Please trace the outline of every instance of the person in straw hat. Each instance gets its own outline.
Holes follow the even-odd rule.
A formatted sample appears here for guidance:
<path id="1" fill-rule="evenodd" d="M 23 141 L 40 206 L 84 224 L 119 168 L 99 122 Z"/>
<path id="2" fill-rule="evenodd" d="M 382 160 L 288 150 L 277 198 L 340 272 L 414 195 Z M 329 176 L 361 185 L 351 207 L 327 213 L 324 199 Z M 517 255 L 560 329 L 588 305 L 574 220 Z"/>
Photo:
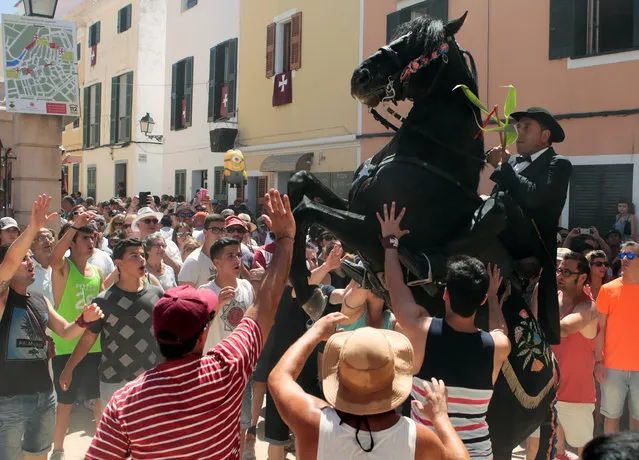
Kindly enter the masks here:
<path id="1" fill-rule="evenodd" d="M 342 313 L 331 313 L 321 319 L 286 352 L 269 376 L 268 387 L 279 413 L 295 435 L 297 457 L 303 459 L 343 459 L 350 458 L 385 459 L 469 459 L 468 453 L 448 418 L 444 382 L 433 379 L 431 384 L 424 384 L 425 404 L 416 403 L 417 408 L 430 418 L 435 432 L 399 414 L 396 410 L 408 397 L 412 389 L 413 349 L 408 338 L 399 332 L 364 327 L 354 331 L 334 333 L 337 325 L 347 319 Z M 327 339 L 321 366 L 322 380 L 325 401 L 305 393 L 296 380 L 308 358 L 317 345 Z"/>

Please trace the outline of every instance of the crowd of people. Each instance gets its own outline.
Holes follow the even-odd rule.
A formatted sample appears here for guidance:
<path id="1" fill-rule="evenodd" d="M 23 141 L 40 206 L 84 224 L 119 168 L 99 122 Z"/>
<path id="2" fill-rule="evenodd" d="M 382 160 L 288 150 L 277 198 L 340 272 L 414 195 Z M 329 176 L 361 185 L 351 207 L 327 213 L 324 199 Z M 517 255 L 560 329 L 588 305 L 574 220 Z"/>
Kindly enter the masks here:
<path id="1" fill-rule="evenodd" d="M 62 226 L 58 236 L 50 229 L 57 213 L 48 214 L 50 199 L 42 195 L 34 202 L 30 223 L 23 231 L 10 217 L 0 220 L 0 459 L 39 458 L 65 459 L 64 443 L 74 403 L 92 401 L 97 428 L 86 459 L 163 458 L 255 458 L 256 427 L 265 399 L 265 435 L 270 460 L 282 459 L 291 450 L 300 458 L 394 458 L 491 459 L 493 454 L 486 414 L 501 368 L 519 339 L 516 330 L 510 331 L 501 311 L 509 291 L 498 268 L 461 254 L 448 260 L 443 297 L 446 308 L 444 318 L 434 318 L 416 301 L 404 278 L 397 247 L 408 232 L 401 223 L 408 210 L 385 204 L 378 216 L 390 304 L 353 280 L 343 270 L 342 261 L 360 262 L 328 230 L 313 226 L 305 239 L 309 284 L 318 285 L 328 301 L 322 317 L 315 322 L 298 302 L 289 278 L 296 227 L 288 198 L 271 189 L 265 196 L 264 215 L 255 220 L 243 204 L 220 208 L 207 196 L 190 204 L 167 196 L 110 200 L 97 204 L 89 197 L 64 197 L 61 210 Z M 639 441 L 635 434 L 616 434 L 622 429 L 639 432 L 639 347 L 632 345 L 639 316 L 639 243 L 634 241 L 634 218 L 621 202 L 616 226 L 602 238 L 596 229 L 558 230 L 556 276 L 561 342 L 552 347 L 561 375 L 555 408 L 559 426 L 556 459 L 573 458 L 569 445 L 584 459 L 639 458 Z M 489 333 L 476 327 L 476 316 L 488 309 Z M 541 296 L 534 290 L 530 303 L 533 316 L 541 310 Z M 528 458 L 536 457 L 535 433 L 528 441 Z M 602 437 L 595 438 L 598 413 L 602 415 Z M 616 457 L 604 457 L 610 451 L 622 452 Z M 630 421 L 621 421 L 626 410 Z"/>

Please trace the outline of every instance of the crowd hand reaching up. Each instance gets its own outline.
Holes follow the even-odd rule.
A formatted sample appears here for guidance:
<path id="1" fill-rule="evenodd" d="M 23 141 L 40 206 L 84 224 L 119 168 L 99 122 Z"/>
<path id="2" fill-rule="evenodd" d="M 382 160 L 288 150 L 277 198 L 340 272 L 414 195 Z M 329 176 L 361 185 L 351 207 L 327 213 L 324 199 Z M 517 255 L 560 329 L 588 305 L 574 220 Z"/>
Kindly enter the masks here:
<path id="1" fill-rule="evenodd" d="M 325 262 L 330 270 L 336 270 L 340 268 L 341 262 L 347 259 L 349 255 L 344 255 L 344 251 L 340 242 L 336 242 L 334 246 L 331 251 L 327 257 L 326 262 Z"/>
<path id="2" fill-rule="evenodd" d="M 326 341 L 336 332 L 336 328 L 340 323 L 348 320 L 347 316 L 339 312 L 335 312 L 327 315 L 319 319 L 312 327 L 309 331 L 315 333 L 318 342 Z"/>
<path id="3" fill-rule="evenodd" d="M 296 230 L 296 225 L 290 205 L 289 199 L 287 195 L 281 196 L 278 190 L 272 189 L 265 196 L 265 207 L 267 214 L 262 216 L 266 224 L 275 235 L 277 241 L 282 238 L 287 238 L 294 239 Z"/>
<path id="4" fill-rule="evenodd" d="M 37 197 L 32 206 L 32 209 L 30 221 L 30 227 L 37 231 L 41 228 L 46 226 L 56 218 L 58 214 L 56 212 L 49 214 L 47 214 L 52 198 L 43 193 Z"/>
<path id="5" fill-rule="evenodd" d="M 226 286 L 221 289 L 218 298 L 218 309 L 222 308 L 235 298 L 235 287 L 231 286 Z"/>
<path id="6" fill-rule="evenodd" d="M 90 222 L 98 216 L 93 212 L 89 211 L 84 211 L 86 212 L 81 213 L 78 217 L 74 219 L 73 224 L 73 226 L 77 227 L 81 227 L 85 226 Z"/>
<path id="7" fill-rule="evenodd" d="M 82 316 L 83 320 L 88 323 L 96 321 L 100 319 L 104 318 L 104 314 L 99 306 L 94 303 L 89 305 L 85 305 L 83 309 Z"/>
<path id="8" fill-rule="evenodd" d="M 401 221 L 405 213 L 406 209 L 402 208 L 398 215 L 395 218 L 396 208 L 396 203 L 392 202 L 389 214 L 387 203 L 383 205 L 383 218 L 377 211 L 376 215 L 379 222 L 380 222 L 382 237 L 394 236 L 398 239 L 410 233 L 409 230 L 401 230 L 400 227 Z"/>
<path id="9" fill-rule="evenodd" d="M 423 386 L 425 394 L 425 400 L 424 404 L 417 400 L 412 401 L 415 406 L 428 420 L 433 421 L 441 417 L 448 417 L 447 398 L 447 391 L 443 381 L 432 378 L 430 383 L 424 381 Z"/>
<path id="10" fill-rule="evenodd" d="M 489 298 L 497 298 L 498 292 L 503 280 L 500 268 L 495 264 L 488 264 L 487 269 L 488 274 L 489 278 L 489 287 L 486 295 Z"/>

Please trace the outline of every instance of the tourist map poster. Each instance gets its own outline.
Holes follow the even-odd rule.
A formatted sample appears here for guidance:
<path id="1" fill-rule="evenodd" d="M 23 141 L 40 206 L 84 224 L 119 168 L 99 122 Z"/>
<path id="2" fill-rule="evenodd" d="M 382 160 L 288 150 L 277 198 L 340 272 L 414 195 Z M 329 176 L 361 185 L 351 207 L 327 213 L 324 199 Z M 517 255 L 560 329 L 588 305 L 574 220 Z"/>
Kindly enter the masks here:
<path id="1" fill-rule="evenodd" d="M 74 22 L 2 14 L 3 52 L 5 71 L 6 110 L 10 112 L 72 116 L 79 116 L 79 100 L 78 77 L 76 57 L 76 27 Z"/>

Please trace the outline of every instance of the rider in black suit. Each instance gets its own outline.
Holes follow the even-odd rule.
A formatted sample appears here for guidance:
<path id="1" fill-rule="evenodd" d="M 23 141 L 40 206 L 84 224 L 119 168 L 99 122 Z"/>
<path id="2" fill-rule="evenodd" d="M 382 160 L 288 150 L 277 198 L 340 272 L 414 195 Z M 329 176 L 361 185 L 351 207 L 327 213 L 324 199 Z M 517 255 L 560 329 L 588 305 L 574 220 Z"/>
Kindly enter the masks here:
<path id="1" fill-rule="evenodd" d="M 512 155 L 506 150 L 499 147 L 490 150 L 487 154 L 487 162 L 496 168 L 490 178 L 497 184 L 493 192 L 504 205 L 507 217 L 506 229 L 500 233 L 500 238 L 515 258 L 530 257 L 531 248 L 540 261 L 543 269 L 538 292 L 538 318 L 551 344 L 560 343 L 559 314 L 556 279 L 556 237 L 559 219 L 565 203 L 572 166 L 567 158 L 557 155 L 551 145 L 565 140 L 564 131 L 549 111 L 539 107 L 531 107 L 525 111 L 513 113 L 511 117 L 516 120 L 519 137 L 516 144 L 518 155 Z"/>

